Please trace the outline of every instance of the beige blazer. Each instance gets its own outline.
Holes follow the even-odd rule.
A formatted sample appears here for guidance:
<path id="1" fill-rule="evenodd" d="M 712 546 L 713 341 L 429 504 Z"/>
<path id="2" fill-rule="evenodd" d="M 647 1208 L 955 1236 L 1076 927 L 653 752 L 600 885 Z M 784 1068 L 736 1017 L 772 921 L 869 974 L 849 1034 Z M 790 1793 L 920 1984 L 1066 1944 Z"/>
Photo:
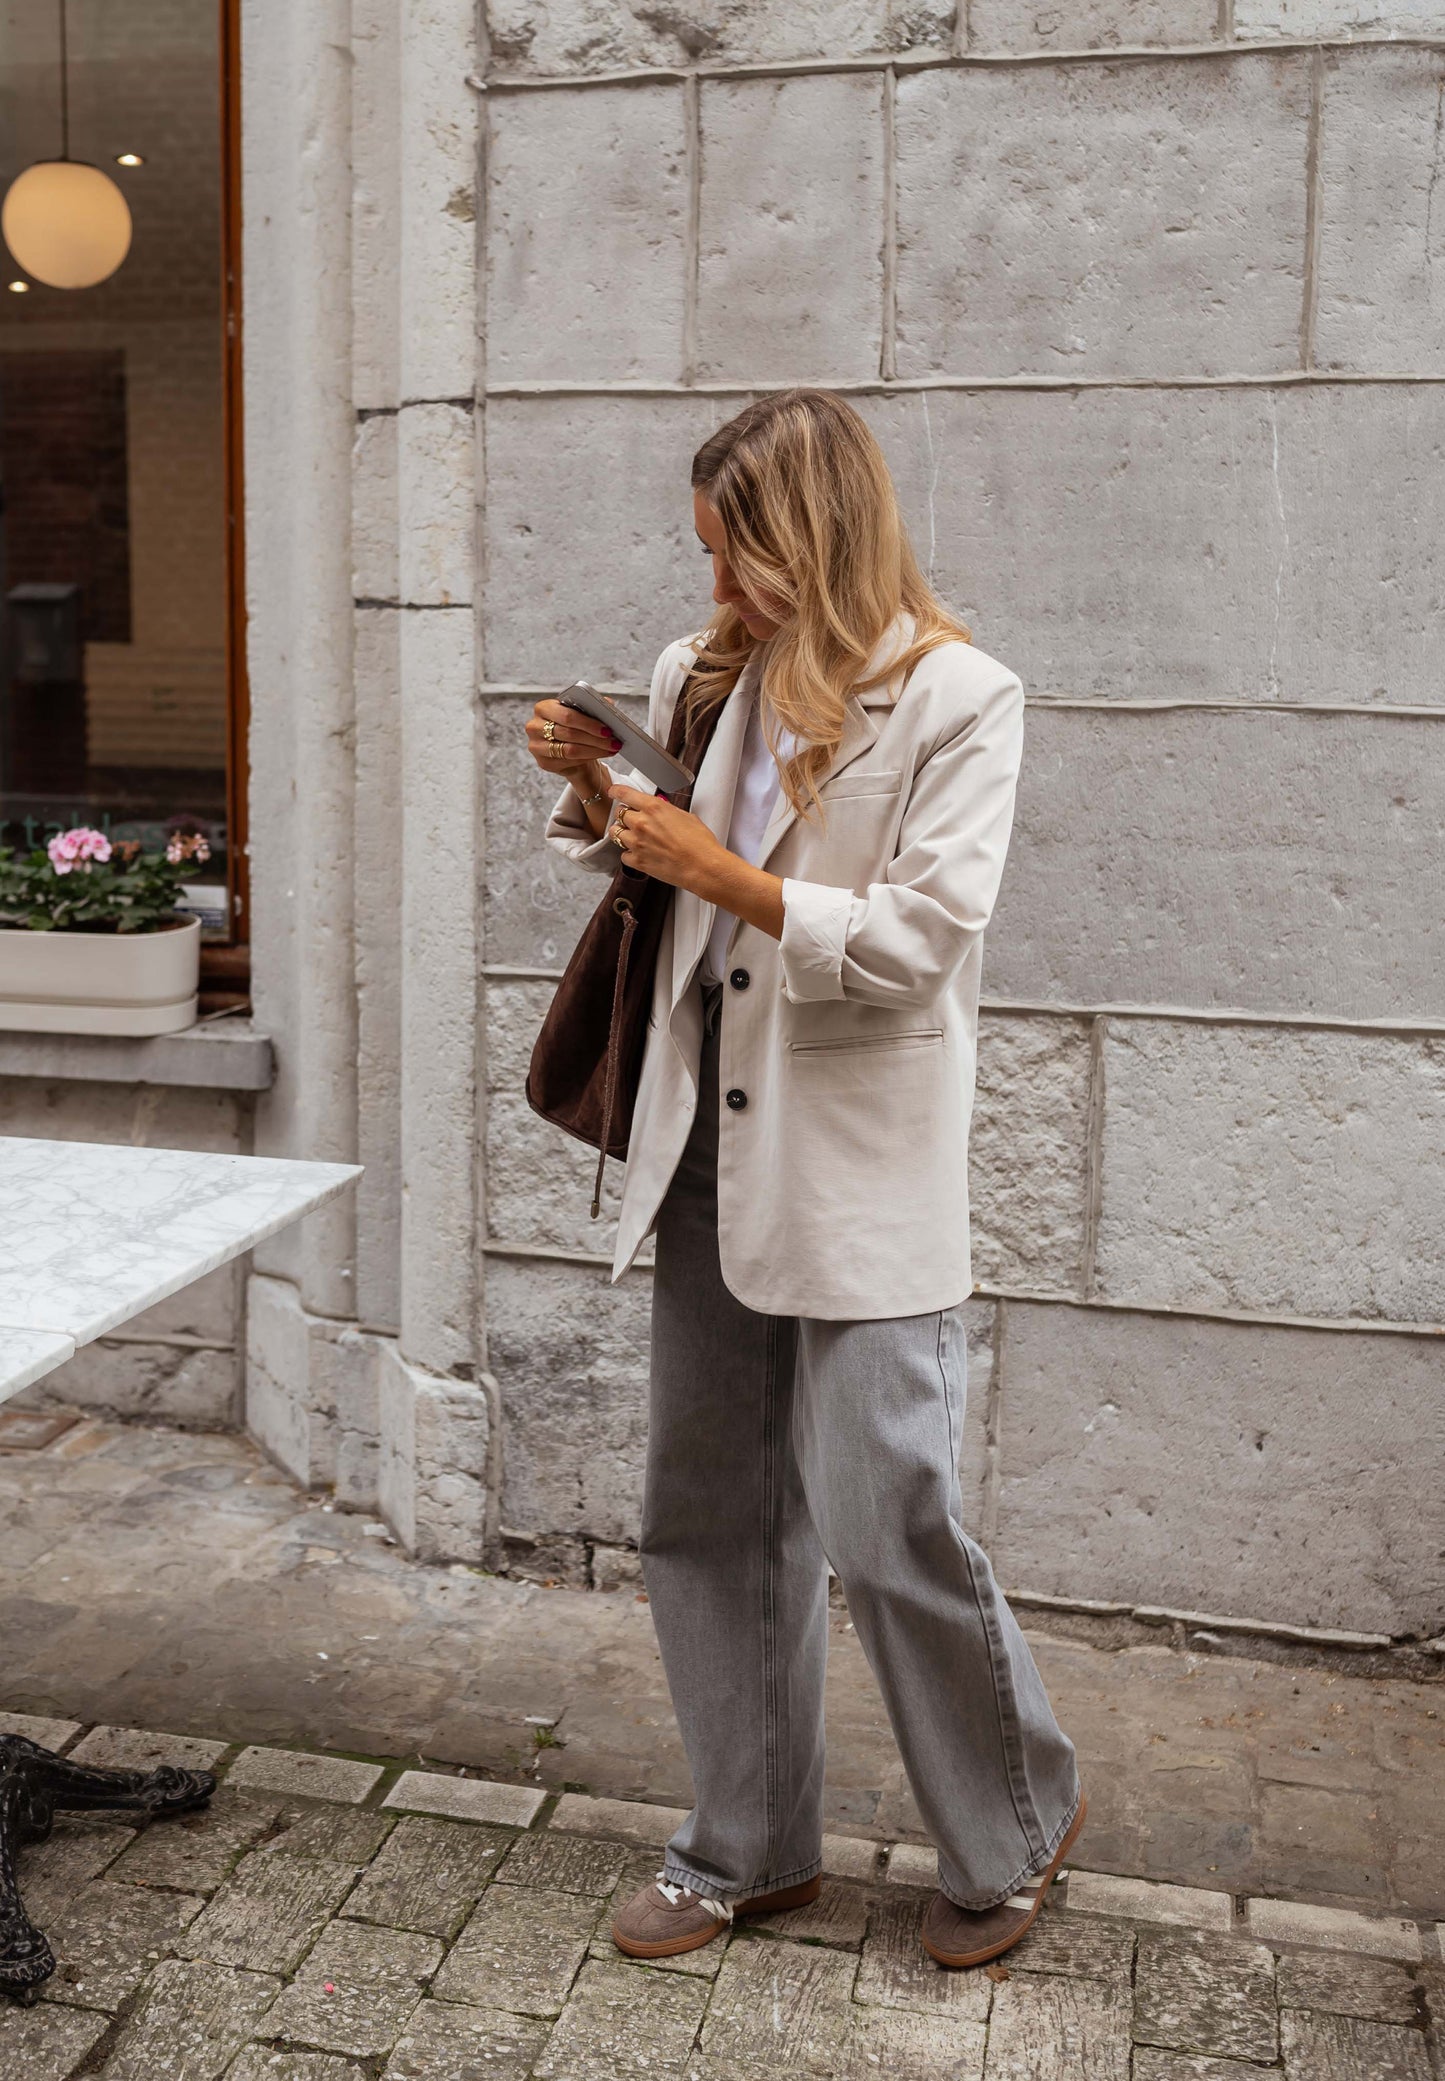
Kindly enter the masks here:
<path id="1" fill-rule="evenodd" d="M 995 902 L 1010 832 L 1022 739 L 1023 695 L 1017 677 L 972 646 L 953 641 L 927 654 L 908 677 L 850 697 L 842 740 L 821 788 L 827 826 L 797 816 L 780 796 L 758 863 L 785 880 L 782 942 L 742 922 L 732 933 L 721 1032 L 721 1090 L 746 1100 L 720 1103 L 719 1238 L 723 1278 L 742 1304 L 765 1313 L 862 1320 L 936 1311 L 971 1292 L 966 1148 L 973 1098 L 983 933 Z M 620 1277 L 649 1233 L 687 1139 L 696 1107 L 702 1035 L 699 991 L 692 987 L 715 908 L 678 889 L 662 941 L 622 1199 L 613 1278 Z M 694 788 L 693 812 L 726 841 L 757 656 L 728 700 Z M 611 875 L 620 857 L 610 838 L 592 839 L 570 788 L 553 811 L 547 839 L 581 865 Z M 648 728 L 663 739 L 695 648 L 690 638 L 664 650 L 653 675 Z M 884 669 L 912 634 L 903 617 L 881 645 L 864 678 Z"/>

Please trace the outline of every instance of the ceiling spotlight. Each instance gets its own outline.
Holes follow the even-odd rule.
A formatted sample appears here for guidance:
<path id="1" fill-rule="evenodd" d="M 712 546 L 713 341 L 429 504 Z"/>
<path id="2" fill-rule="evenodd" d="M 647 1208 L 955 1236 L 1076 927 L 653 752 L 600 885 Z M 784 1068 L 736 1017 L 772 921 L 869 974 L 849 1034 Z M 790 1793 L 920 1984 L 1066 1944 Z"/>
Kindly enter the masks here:
<path id="1" fill-rule="evenodd" d="M 25 280 L 17 279 L 9 282 L 8 287 L 12 293 L 27 293 L 31 285 Z"/>
<path id="2" fill-rule="evenodd" d="M 145 162 L 143 156 L 133 152 L 124 152 L 116 155 L 116 163 L 122 167 L 131 168 L 143 166 Z"/>

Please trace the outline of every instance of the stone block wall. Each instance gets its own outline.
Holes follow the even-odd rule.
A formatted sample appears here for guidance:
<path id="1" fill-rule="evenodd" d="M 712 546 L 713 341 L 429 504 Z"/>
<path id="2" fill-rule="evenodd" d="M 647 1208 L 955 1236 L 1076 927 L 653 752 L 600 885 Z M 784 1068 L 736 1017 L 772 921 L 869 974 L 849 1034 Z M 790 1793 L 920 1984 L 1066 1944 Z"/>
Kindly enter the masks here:
<path id="1" fill-rule="evenodd" d="M 686 465 L 699 439 L 756 391 L 799 380 L 845 389 L 879 432 L 933 580 L 1029 690 L 1028 742 L 1016 837 L 988 956 L 972 1178 L 978 1226 L 966 1495 L 1011 1588 L 1417 1637 L 1445 1627 L 1435 1474 L 1445 1436 L 1445 1226 L 1441 1220 L 1441 540 L 1445 510 L 1445 211 L 1438 192 L 1445 5 L 1342 9 L 1334 0 L 918 0 L 707 0 L 659 12 L 608 0 L 493 0 L 480 38 L 463 0 L 369 0 L 346 13 L 248 14 L 252 151 L 247 241 L 258 1002 L 282 1063 L 257 1146 L 366 1162 L 356 1214 L 325 1213 L 262 1262 L 283 1383 L 257 1359 L 252 1420 L 302 1475 L 341 1365 L 362 1368 L 347 1407 L 377 1410 L 376 1477 L 387 1513 L 423 1551 L 523 1556 L 576 1578 L 635 1536 L 644 1424 L 648 1270 L 607 1283 L 610 1224 L 587 1219 L 586 1154 L 532 1119 L 519 1088 L 539 1012 L 597 892 L 541 846 L 548 790 L 518 746 L 530 702 L 581 672 L 638 699 L 659 648 L 706 614 L 708 571 L 691 532 Z"/>

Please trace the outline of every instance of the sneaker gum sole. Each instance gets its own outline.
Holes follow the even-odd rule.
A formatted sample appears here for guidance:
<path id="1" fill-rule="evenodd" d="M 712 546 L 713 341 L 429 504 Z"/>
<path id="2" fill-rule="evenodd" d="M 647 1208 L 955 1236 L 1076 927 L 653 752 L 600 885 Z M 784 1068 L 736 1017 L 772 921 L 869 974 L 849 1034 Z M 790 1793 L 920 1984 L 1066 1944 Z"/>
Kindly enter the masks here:
<path id="1" fill-rule="evenodd" d="M 1083 1827 L 1087 1814 L 1087 1802 L 1082 1792 L 1075 1817 L 1049 1864 L 1042 1875 L 1031 1906 L 1018 1925 L 1003 1938 L 973 1951 L 962 1953 L 944 1953 L 922 1938 L 923 1947 L 936 1962 L 951 1969 L 962 1969 L 984 1964 L 1010 1949 L 1021 1939 L 1038 1915 L 1053 1879 Z"/>
<path id="2" fill-rule="evenodd" d="M 614 1924 L 611 1934 L 614 1944 L 627 1955 L 644 1959 L 679 1955 L 701 1947 L 712 1940 L 729 1925 L 720 1921 L 701 1931 L 682 1937 L 648 1944 L 619 1936 Z M 809 1904 L 817 1898 L 821 1889 L 821 1877 L 816 1876 L 795 1886 L 752 1898 L 734 1907 L 734 1919 L 780 1912 Z"/>

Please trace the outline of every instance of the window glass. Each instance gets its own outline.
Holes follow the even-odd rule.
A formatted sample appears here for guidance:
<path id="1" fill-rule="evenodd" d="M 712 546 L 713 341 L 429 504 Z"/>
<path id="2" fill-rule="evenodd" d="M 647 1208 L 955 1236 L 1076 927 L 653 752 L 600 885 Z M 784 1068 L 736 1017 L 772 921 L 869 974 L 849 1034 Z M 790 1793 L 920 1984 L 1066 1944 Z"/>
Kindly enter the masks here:
<path id="1" fill-rule="evenodd" d="M 70 158 L 96 165 L 120 187 L 133 216 L 130 252 L 113 276 L 88 289 L 47 288 L 5 249 L 0 319 L 0 842 L 27 846 L 80 822 L 155 846 L 178 828 L 204 833 L 212 854 L 192 897 L 214 937 L 226 934 L 227 526 L 224 466 L 220 97 L 217 0 L 66 0 Z M 61 157 L 60 0 L 0 0 L 0 191 L 33 162 Z"/>

